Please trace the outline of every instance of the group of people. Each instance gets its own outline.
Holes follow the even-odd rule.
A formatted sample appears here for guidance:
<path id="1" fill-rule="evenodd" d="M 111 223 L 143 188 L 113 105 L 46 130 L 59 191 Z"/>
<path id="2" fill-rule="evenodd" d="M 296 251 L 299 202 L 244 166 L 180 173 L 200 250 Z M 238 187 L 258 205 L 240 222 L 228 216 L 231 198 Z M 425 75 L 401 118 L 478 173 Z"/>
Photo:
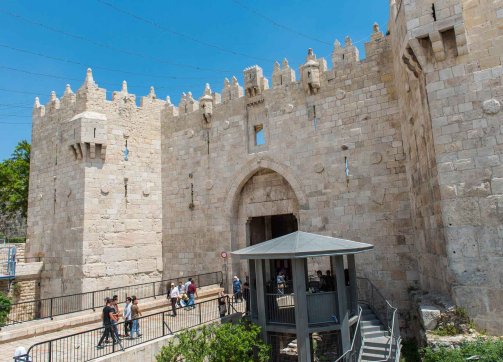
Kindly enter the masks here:
<path id="1" fill-rule="evenodd" d="M 171 283 L 168 293 L 167 297 L 170 299 L 172 308 L 172 316 L 176 317 L 177 313 L 177 308 L 185 308 L 186 310 L 195 309 L 195 297 L 198 297 L 197 292 L 197 287 L 194 280 L 192 278 L 188 278 L 188 281 L 184 284 L 181 280 L 176 287 L 175 283 Z"/>
<path id="2" fill-rule="evenodd" d="M 105 305 L 102 313 L 102 317 L 104 329 L 101 337 L 96 348 L 100 349 L 104 348 L 106 343 L 119 343 L 121 337 L 128 337 L 132 339 L 141 337 L 139 322 L 138 318 L 142 315 L 138 304 L 138 298 L 135 296 L 128 297 L 126 298 L 124 310 L 121 315 L 118 300 L 118 296 L 116 294 L 111 298 L 107 297 L 105 300 Z M 124 323 L 124 335 L 119 334 L 119 321 L 122 316 Z"/>
<path id="3" fill-rule="evenodd" d="M 327 270 L 325 275 L 324 276 L 322 272 L 323 271 L 319 270 L 317 272 L 317 276 L 319 280 L 319 285 L 318 289 L 320 290 L 314 290 L 316 291 L 320 291 L 325 292 L 334 291 L 335 289 L 335 282 L 330 270 Z"/>

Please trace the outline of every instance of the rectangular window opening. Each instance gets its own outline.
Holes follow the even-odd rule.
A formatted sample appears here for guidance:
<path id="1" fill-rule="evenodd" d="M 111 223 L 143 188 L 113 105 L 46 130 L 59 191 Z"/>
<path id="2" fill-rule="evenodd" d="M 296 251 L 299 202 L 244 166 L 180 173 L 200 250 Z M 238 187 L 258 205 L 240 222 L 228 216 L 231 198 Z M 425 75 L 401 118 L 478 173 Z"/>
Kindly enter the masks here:
<path id="1" fill-rule="evenodd" d="M 255 144 L 257 146 L 265 145 L 266 144 L 265 140 L 265 136 L 263 124 L 259 124 L 254 126 Z"/>

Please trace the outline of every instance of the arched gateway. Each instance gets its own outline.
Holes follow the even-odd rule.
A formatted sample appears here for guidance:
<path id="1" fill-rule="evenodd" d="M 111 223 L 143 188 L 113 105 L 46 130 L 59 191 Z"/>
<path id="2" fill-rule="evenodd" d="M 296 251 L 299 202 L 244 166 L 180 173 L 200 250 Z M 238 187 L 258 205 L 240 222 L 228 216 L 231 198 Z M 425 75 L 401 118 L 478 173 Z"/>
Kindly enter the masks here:
<path id="1" fill-rule="evenodd" d="M 291 233 L 298 230 L 302 222 L 300 211 L 308 208 L 307 198 L 298 179 L 287 167 L 268 158 L 255 158 L 249 162 L 239 171 L 229 188 L 225 204 L 226 216 L 230 224 L 231 237 L 230 244 L 232 251 Z M 228 280 L 232 280 L 230 274 L 237 274 L 243 277 L 248 276 L 248 268 L 246 263 L 240 263 L 238 259 L 233 259 L 231 268 L 228 272 Z M 267 267 L 274 269 L 284 269 L 291 274 L 291 267 L 286 260 L 272 260 Z"/>

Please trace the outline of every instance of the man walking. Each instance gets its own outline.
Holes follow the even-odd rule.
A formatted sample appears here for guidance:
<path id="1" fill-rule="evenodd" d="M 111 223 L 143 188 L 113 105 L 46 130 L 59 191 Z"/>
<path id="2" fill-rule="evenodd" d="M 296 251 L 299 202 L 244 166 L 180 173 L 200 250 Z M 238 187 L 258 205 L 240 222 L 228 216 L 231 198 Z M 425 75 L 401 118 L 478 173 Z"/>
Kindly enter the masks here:
<path id="1" fill-rule="evenodd" d="M 142 315 L 138 305 L 138 300 L 136 297 L 132 302 L 133 304 L 131 308 L 133 324 L 131 334 L 131 339 L 135 338 L 135 332 L 137 336 L 137 338 L 141 337 L 140 331 L 139 320 L 138 320 L 141 315 Z"/>
<path id="2" fill-rule="evenodd" d="M 238 299 L 240 299 L 242 303 L 241 286 L 241 282 L 237 276 L 234 276 L 233 279 L 233 287 L 234 303 L 236 303 Z"/>
<path id="3" fill-rule="evenodd" d="M 189 299 L 189 301 L 187 309 L 194 309 L 195 307 L 195 300 L 194 300 L 197 295 L 197 288 L 194 280 L 191 280 L 191 284 L 188 286 L 187 291 Z"/>
<path id="4" fill-rule="evenodd" d="M 132 305 L 130 296 L 129 298 L 128 296 L 126 299 L 126 304 L 123 313 L 124 322 L 125 330 L 125 336 L 128 337 L 132 329 L 132 313 L 131 309 Z"/>
<path id="5" fill-rule="evenodd" d="M 114 343 L 119 343 L 119 340 L 114 331 L 113 326 L 113 322 L 117 320 L 117 316 L 116 316 L 114 308 L 111 307 L 112 299 L 108 298 L 107 297 L 105 301 L 106 303 L 102 315 L 104 328 L 103 333 L 96 348 L 98 349 L 102 349 L 104 348 L 103 344 L 104 340 L 109 338 L 111 336 Z"/>
<path id="6" fill-rule="evenodd" d="M 178 299 L 179 299 L 180 295 L 178 287 L 176 287 L 174 283 L 171 283 L 170 298 L 171 298 L 172 314 L 175 318 L 177 314 L 177 312 L 176 311 Z"/>

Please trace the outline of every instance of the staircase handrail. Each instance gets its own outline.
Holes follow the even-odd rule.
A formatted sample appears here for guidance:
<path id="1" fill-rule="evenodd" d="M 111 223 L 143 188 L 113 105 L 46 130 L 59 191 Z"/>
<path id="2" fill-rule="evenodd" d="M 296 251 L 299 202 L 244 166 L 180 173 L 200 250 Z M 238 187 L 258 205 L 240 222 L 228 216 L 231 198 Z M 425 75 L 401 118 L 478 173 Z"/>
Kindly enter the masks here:
<path id="1" fill-rule="evenodd" d="M 333 362 L 337 362 L 342 361 L 342 359 L 346 357 L 349 353 L 353 352 L 353 351 L 355 347 L 355 343 L 357 336 L 357 334 L 360 328 L 361 317 L 362 313 L 362 308 L 358 307 L 359 312 L 358 315 L 357 324 L 355 329 L 351 346 L 347 351 L 336 360 Z M 363 336 L 360 332 L 360 338 L 363 342 Z M 361 345 L 360 343 L 360 347 L 361 349 Z"/>
<path id="2" fill-rule="evenodd" d="M 399 348 L 401 339 L 399 329 L 397 318 L 397 314 L 398 308 L 393 306 L 382 294 L 372 282 L 367 278 L 358 278 L 359 280 L 363 280 L 368 283 L 371 289 L 372 297 L 367 302 L 369 306 L 374 312 L 380 321 L 385 325 L 387 330 L 390 334 L 390 338 L 388 344 L 388 354 L 387 358 L 375 362 L 382 362 L 391 361 L 391 358 L 393 350 L 393 346 L 396 346 L 395 352 L 394 361 L 398 361 L 397 357 L 400 353 Z M 386 310 L 386 321 L 382 320 L 383 318 L 377 310 L 375 310 L 374 306 L 376 298 L 374 298 L 374 292 L 381 300 L 385 302 Z M 391 327 L 390 325 L 388 317 L 390 313 L 392 310 Z"/>

